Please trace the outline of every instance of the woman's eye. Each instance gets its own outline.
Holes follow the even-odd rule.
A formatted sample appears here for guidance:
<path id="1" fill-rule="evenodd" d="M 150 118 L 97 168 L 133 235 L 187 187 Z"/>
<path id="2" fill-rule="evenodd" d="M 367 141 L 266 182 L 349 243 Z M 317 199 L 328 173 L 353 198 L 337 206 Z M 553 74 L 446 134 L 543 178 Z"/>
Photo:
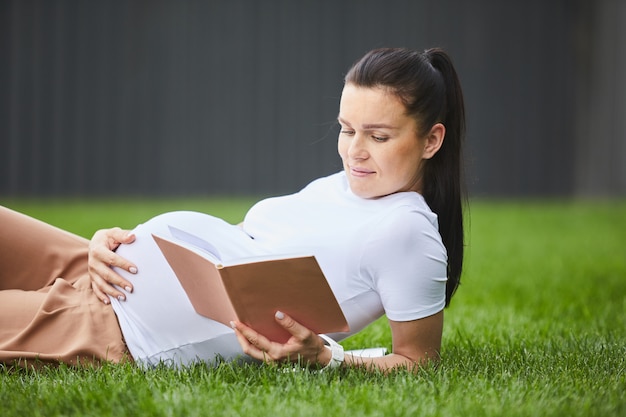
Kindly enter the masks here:
<path id="1" fill-rule="evenodd" d="M 353 135 L 354 133 L 354 131 L 345 129 L 343 129 L 339 132 L 342 134 L 349 135 Z"/>
<path id="2" fill-rule="evenodd" d="M 384 142 L 388 140 L 388 137 L 372 136 L 373 139 L 378 142 Z"/>

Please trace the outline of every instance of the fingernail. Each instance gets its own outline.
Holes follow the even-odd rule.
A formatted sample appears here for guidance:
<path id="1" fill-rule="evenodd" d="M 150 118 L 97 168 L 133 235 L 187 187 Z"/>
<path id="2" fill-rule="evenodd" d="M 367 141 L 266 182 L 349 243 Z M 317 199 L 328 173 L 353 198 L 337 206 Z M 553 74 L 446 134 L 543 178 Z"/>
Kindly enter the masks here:
<path id="1" fill-rule="evenodd" d="M 104 298 L 106 299 L 103 299 L 103 302 L 106 306 L 107 305 L 111 302 L 110 301 L 108 298 Z"/>
<path id="2" fill-rule="evenodd" d="M 132 288 L 130 286 L 126 286 L 125 289 L 126 291 L 130 293 L 131 291 L 132 293 Z"/>
<path id="3" fill-rule="evenodd" d="M 280 312 L 282 311 L 277 311 L 275 314 L 275 316 L 277 319 L 282 320 L 284 317 L 284 313 Z"/>
<path id="4" fill-rule="evenodd" d="M 129 270 L 130 273 L 135 274 L 138 272 L 137 268 L 135 267 L 130 267 Z"/>
<path id="5" fill-rule="evenodd" d="M 125 297 L 122 295 L 120 295 L 116 298 L 120 301 L 125 301 Z"/>
<path id="6" fill-rule="evenodd" d="M 230 321 L 230 326 L 234 329 L 236 329 L 236 325 L 235 325 L 234 321 Z"/>

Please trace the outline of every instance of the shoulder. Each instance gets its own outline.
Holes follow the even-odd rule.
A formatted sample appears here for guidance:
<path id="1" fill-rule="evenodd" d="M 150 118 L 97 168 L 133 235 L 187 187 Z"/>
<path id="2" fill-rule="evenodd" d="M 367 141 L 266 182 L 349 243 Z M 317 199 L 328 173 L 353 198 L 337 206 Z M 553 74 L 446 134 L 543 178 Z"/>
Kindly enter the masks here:
<path id="1" fill-rule="evenodd" d="M 411 321 L 428 316 L 441 310 L 445 304 L 445 287 L 447 279 L 447 253 L 438 230 L 436 216 L 429 210 L 417 205 L 403 205 L 395 207 L 375 224 L 371 227 L 362 247 L 360 262 L 360 271 L 371 280 L 373 287 L 380 297 L 388 319 L 396 321 Z"/>
<path id="2" fill-rule="evenodd" d="M 404 235 L 419 231 L 434 231 L 438 234 L 438 217 L 429 207 L 425 200 L 420 194 L 413 192 L 402 192 L 385 197 L 378 201 L 381 203 L 380 212 L 385 214 L 380 216 L 377 223 L 373 225 L 372 232 L 386 234 L 391 233 L 397 237 L 399 232 Z"/>
<path id="3" fill-rule="evenodd" d="M 445 252 L 438 226 L 437 216 L 425 206 L 410 204 L 396 206 L 387 211 L 373 223 L 367 233 L 367 243 L 370 248 L 390 247 L 403 252 L 407 250 L 432 251 L 439 253 Z"/>
<path id="4" fill-rule="evenodd" d="M 407 273 L 415 277 L 415 271 L 420 271 L 432 276 L 446 276 L 447 252 L 438 229 L 437 216 L 429 208 L 421 196 L 415 193 L 395 196 L 395 204 L 385 210 L 374 222 L 370 223 L 366 230 L 362 230 L 361 267 L 372 275 L 380 277 L 385 276 L 389 279 L 389 275 L 396 275 L 396 279 Z M 384 271 L 395 271 L 392 273 L 385 273 Z"/>

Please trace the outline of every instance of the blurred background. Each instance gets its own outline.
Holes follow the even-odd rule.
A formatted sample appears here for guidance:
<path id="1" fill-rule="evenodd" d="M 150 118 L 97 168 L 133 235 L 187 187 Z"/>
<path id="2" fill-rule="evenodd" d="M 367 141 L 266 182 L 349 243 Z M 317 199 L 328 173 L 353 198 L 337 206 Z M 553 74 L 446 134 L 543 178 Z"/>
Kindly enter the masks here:
<path id="1" fill-rule="evenodd" d="M 0 196 L 149 196 L 274 194 L 295 191 L 312 179 L 341 170 L 336 148 L 338 102 L 346 69 L 369 49 L 391 45 L 415 48 L 443 47 L 452 55 L 464 87 L 468 117 L 467 178 L 472 196 L 525 196 L 605 197 L 626 196 L 626 2 L 619 0 L 262 0 L 152 0 L 148 1 L 0 0 Z"/>

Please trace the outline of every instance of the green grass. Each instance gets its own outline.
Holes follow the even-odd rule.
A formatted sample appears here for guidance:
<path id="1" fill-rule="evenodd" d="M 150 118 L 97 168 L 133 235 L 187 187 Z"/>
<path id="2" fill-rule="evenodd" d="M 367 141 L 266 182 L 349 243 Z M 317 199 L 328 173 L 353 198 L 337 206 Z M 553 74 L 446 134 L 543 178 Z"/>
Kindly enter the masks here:
<path id="1" fill-rule="evenodd" d="M 215 369 L 196 366 L 181 370 L 161 368 L 144 372 L 129 365 L 107 365 L 100 369 L 50 368 L 38 371 L 0 369 L 0 416 L 42 415 L 189 416 L 317 416 L 321 415 L 406 416 L 626 416 L 626 201 L 567 202 L 563 201 L 476 201 L 471 206 L 466 270 L 461 287 L 446 314 L 441 365 L 414 375 L 402 371 L 386 376 L 355 370 L 315 373 L 282 367 L 221 364 Z M 234 222 L 240 221 L 253 199 L 201 199 L 169 201 L 40 201 L 10 200 L 2 203 L 88 237 L 98 228 L 114 225 L 128 227 L 165 210 L 188 209 L 210 212 Z M 384 319 L 343 343 L 345 347 L 390 346 L 390 336 Z"/>

